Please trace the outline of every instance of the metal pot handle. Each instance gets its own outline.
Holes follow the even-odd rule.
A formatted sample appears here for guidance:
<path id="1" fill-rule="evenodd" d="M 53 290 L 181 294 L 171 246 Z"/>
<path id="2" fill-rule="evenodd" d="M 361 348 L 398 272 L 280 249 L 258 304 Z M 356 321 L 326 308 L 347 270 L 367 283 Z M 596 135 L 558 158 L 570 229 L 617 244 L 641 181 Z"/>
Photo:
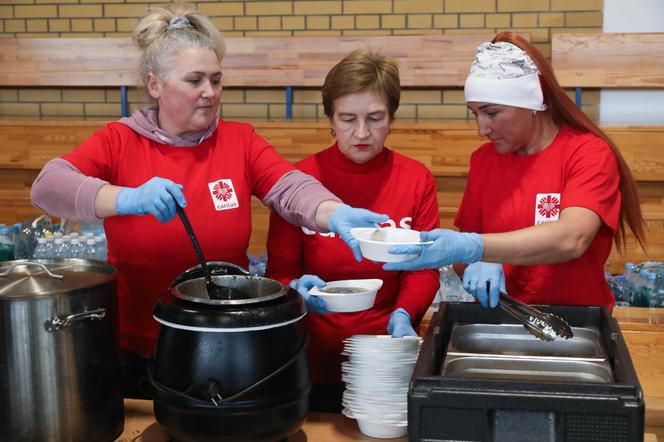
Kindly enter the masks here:
<path id="1" fill-rule="evenodd" d="M 219 382 L 213 379 L 209 379 L 204 383 L 194 386 L 183 392 L 167 386 L 159 382 L 154 378 L 153 373 L 154 360 L 152 358 L 147 368 L 148 381 L 153 390 L 172 398 L 181 399 L 208 406 L 220 407 L 240 398 L 249 392 L 264 384 L 269 380 L 278 375 L 297 361 L 300 354 L 306 347 L 309 340 L 308 334 L 305 334 L 301 344 L 292 357 L 275 370 L 254 383 L 230 396 L 222 397 L 220 393 Z M 210 400 L 202 400 L 189 394 L 195 387 L 201 387 L 207 394 Z"/>
<path id="2" fill-rule="evenodd" d="M 33 265 L 40 266 L 46 272 L 49 277 L 56 279 L 62 280 L 65 276 L 52 273 L 45 264 L 29 261 L 23 262 L 16 262 L 11 265 L 7 271 L 0 273 L 0 277 L 5 277 L 9 275 L 17 266 L 22 266 Z"/>
<path id="3" fill-rule="evenodd" d="M 47 331 L 52 332 L 71 326 L 75 323 L 87 320 L 102 320 L 106 315 L 106 310 L 103 307 L 85 312 L 63 316 L 50 318 L 45 321 L 44 326 Z"/>

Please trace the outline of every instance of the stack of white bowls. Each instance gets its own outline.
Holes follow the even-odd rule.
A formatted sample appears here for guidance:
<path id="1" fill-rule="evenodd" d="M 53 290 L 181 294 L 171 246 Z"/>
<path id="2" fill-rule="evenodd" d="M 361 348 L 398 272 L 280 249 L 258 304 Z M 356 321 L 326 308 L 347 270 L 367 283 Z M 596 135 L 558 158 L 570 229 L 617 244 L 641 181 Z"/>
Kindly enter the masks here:
<path id="1" fill-rule="evenodd" d="M 355 335 L 345 340 L 343 354 L 349 359 L 342 363 L 342 379 L 346 385 L 342 403 L 344 408 L 342 413 L 349 417 L 357 420 L 360 431 L 367 436 L 379 438 L 393 438 L 407 435 L 407 400 L 409 383 L 415 364 L 422 338 L 416 337 L 393 338 L 385 335 Z"/>

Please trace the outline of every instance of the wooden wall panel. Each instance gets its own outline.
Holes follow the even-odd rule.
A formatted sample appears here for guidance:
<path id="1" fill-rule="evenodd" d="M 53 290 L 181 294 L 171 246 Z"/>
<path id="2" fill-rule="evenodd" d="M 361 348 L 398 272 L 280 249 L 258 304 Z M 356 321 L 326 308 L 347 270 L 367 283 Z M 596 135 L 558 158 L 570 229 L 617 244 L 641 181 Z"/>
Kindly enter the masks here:
<path id="1" fill-rule="evenodd" d="M 664 88 L 664 33 L 587 33 L 585 34 L 553 34 L 552 39 L 552 63 L 559 83 L 564 87 L 619 88 Z"/>
<path id="2" fill-rule="evenodd" d="M 399 62 L 401 87 L 462 87 L 478 45 L 491 39 L 492 34 L 437 35 L 349 36 L 263 37 L 225 37 L 227 54 L 222 63 L 225 87 L 320 87 L 331 67 L 354 49 L 372 49 L 394 58 Z M 0 86 L 133 86 L 142 84 L 138 76 L 139 54 L 129 37 L 115 38 L 0 38 Z"/>

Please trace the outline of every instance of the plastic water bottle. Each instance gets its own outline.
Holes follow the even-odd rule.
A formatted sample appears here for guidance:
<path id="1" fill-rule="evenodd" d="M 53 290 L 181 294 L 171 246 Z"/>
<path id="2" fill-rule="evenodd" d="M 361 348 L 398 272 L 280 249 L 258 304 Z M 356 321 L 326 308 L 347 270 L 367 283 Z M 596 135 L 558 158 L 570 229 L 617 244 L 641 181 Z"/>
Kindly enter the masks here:
<path id="1" fill-rule="evenodd" d="M 85 245 L 83 257 L 87 259 L 99 259 L 98 254 L 98 250 L 97 243 L 94 238 L 88 238 Z"/>
<path id="2" fill-rule="evenodd" d="M 45 256 L 42 258 L 55 258 L 55 239 L 56 238 L 51 235 L 43 237 L 46 239 Z"/>
<path id="3" fill-rule="evenodd" d="M 448 266 L 444 266 L 439 269 L 440 275 L 440 287 L 435 299 L 434 300 L 434 305 L 437 302 L 471 302 L 474 300 L 473 296 L 465 291 L 461 280 L 454 270 L 453 266 L 449 265 Z"/>
<path id="4" fill-rule="evenodd" d="M 38 259 L 40 259 L 49 258 L 48 254 L 49 252 L 47 248 L 47 245 L 48 239 L 44 237 L 42 237 L 37 239 L 37 244 L 33 252 L 33 258 Z"/>
<path id="5" fill-rule="evenodd" d="M 638 275 L 636 279 L 635 287 L 632 298 L 630 300 L 630 305 L 638 307 L 645 307 L 649 306 L 649 297 L 647 292 L 647 288 L 649 277 L 651 273 L 647 268 L 641 268 Z"/>
<path id="6" fill-rule="evenodd" d="M 97 259 L 103 261 L 107 260 L 107 243 L 106 238 L 104 234 L 97 236 L 95 236 L 95 240 L 97 243 Z"/>
<path id="7" fill-rule="evenodd" d="M 248 270 L 251 275 L 258 276 L 265 276 L 266 269 L 267 263 L 267 254 L 262 254 L 257 256 L 247 253 L 248 261 L 249 265 Z"/>
<path id="8" fill-rule="evenodd" d="M 655 286 L 654 297 L 655 298 L 654 307 L 663 308 L 664 306 L 664 273 L 660 273 L 657 278 Z"/>
<path id="9" fill-rule="evenodd" d="M 13 234 L 11 233 L 10 228 L 4 227 L 0 229 L 0 261 L 7 260 L 13 260 L 15 257 L 15 246 L 13 238 Z"/>
<path id="10" fill-rule="evenodd" d="M 15 250 L 15 259 L 27 259 L 29 256 L 29 248 L 28 239 L 23 230 L 22 223 L 17 223 L 12 226 L 12 231 L 14 236 Z"/>
<path id="11" fill-rule="evenodd" d="M 624 295 L 622 300 L 628 303 L 634 290 L 635 276 L 635 271 L 636 265 L 631 262 L 626 262 L 624 268 L 624 285 L 623 289 Z"/>
<path id="12" fill-rule="evenodd" d="M 612 275 L 609 280 L 609 285 L 614 294 L 616 307 L 625 307 L 629 306 L 629 299 L 627 291 L 627 283 L 625 275 L 618 275 L 614 277 Z"/>
<path id="13" fill-rule="evenodd" d="M 54 244 L 53 257 L 56 258 L 67 258 L 68 252 L 68 245 L 66 244 L 64 239 L 60 237 L 59 237 L 54 240 Z"/>
<path id="14" fill-rule="evenodd" d="M 649 272 L 647 276 L 647 281 L 644 288 L 644 297 L 643 302 L 645 307 L 655 307 L 657 303 L 655 288 L 656 290 L 656 283 L 658 275 L 654 272 Z"/>
<path id="15" fill-rule="evenodd" d="M 77 236 L 72 238 L 69 242 L 69 249 L 68 256 L 72 258 L 84 258 L 85 244 L 81 243 Z"/>

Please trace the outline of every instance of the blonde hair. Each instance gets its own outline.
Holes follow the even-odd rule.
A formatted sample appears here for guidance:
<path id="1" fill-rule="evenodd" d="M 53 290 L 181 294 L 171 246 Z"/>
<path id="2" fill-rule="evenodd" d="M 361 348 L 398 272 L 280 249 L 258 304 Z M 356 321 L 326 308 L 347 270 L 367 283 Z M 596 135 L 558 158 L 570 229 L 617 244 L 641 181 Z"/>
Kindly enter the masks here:
<path id="1" fill-rule="evenodd" d="M 399 106 L 400 96 L 400 82 L 398 66 L 395 61 L 387 57 L 371 51 L 356 50 L 345 57 L 328 72 L 322 90 L 322 96 L 324 112 L 331 119 L 334 114 L 334 101 L 341 96 L 370 89 L 382 96 L 386 102 L 390 118 L 392 121 Z"/>
<path id="2" fill-rule="evenodd" d="M 163 7 L 153 7 L 148 14 L 138 24 L 133 33 L 134 42 L 142 52 L 141 63 L 141 75 L 144 81 L 149 72 L 153 73 L 162 80 L 170 69 L 169 60 L 179 49 L 189 47 L 209 49 L 215 51 L 220 63 L 225 54 L 225 46 L 223 38 L 220 32 L 207 16 L 192 7 L 181 4 L 173 4 Z"/>

